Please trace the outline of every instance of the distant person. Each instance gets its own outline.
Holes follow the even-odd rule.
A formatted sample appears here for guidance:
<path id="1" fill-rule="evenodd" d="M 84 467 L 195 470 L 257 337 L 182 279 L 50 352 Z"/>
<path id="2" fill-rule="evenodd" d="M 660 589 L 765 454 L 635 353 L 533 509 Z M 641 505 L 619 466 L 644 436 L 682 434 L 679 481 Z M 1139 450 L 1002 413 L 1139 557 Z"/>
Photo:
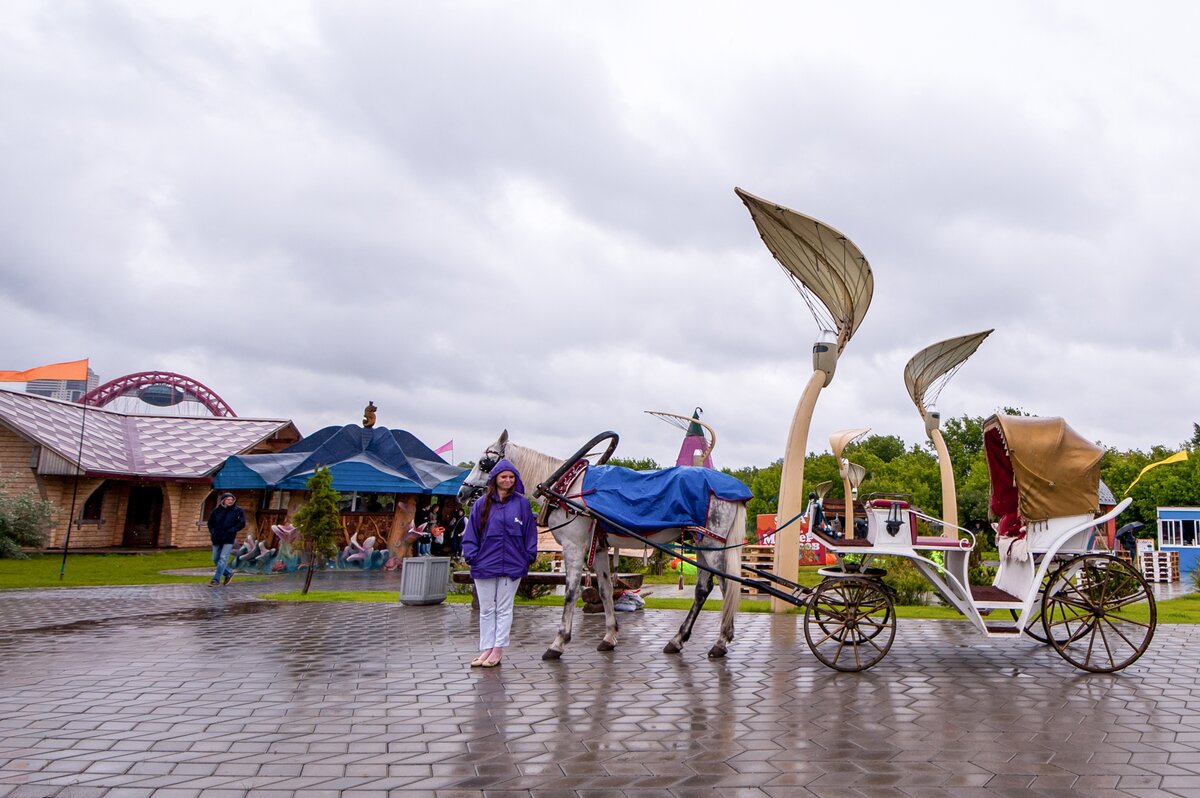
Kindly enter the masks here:
<path id="1" fill-rule="evenodd" d="M 472 667 L 494 667 L 500 664 L 504 648 L 508 645 L 515 595 L 520 582 L 537 556 L 537 532 L 535 520 L 517 469 L 508 459 L 501 459 L 491 470 L 485 494 L 472 507 L 463 538 L 463 552 L 474 582 L 480 608 L 480 655 L 471 662 Z"/>
<path id="2" fill-rule="evenodd" d="M 461 506 L 456 506 L 452 514 L 451 518 L 447 525 L 447 535 L 449 539 L 450 556 L 461 560 L 463 551 L 463 538 L 467 522 Z"/>
<path id="3" fill-rule="evenodd" d="M 209 586 L 216 587 L 229 584 L 234 574 L 228 562 L 238 532 L 245 528 L 246 522 L 244 511 L 236 505 L 236 500 L 234 494 L 226 492 L 221 495 L 217 506 L 210 515 L 207 523 L 213 547 L 213 559 L 215 571 Z"/>
<path id="4" fill-rule="evenodd" d="M 422 557 L 430 555 L 433 536 L 432 531 L 435 521 L 435 517 L 433 509 L 426 499 L 421 499 L 422 503 L 416 511 L 414 519 L 415 528 L 417 533 L 416 546 L 416 555 Z"/>

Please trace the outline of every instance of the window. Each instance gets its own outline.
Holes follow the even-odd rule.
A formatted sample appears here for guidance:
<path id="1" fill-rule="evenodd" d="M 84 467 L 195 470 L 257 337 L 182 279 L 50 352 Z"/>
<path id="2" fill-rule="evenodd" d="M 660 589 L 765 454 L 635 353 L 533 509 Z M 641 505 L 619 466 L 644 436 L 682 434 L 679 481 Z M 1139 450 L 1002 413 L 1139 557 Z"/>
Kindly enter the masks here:
<path id="1" fill-rule="evenodd" d="M 1159 520 L 1161 541 L 1163 545 L 1174 546 L 1187 546 L 1192 547 L 1198 545 L 1196 535 L 1197 520 L 1192 519 Z"/>
<path id="2" fill-rule="evenodd" d="M 343 513 L 357 512 L 393 513 L 395 506 L 395 495 L 388 493 L 369 493 L 353 491 L 341 492 L 341 499 L 339 503 L 339 511 Z"/>
<path id="3" fill-rule="evenodd" d="M 102 510 L 107 487 L 107 483 L 102 483 L 99 487 L 95 489 L 85 502 L 80 516 L 80 520 L 87 521 L 100 521 L 102 517 Z"/>
<path id="4" fill-rule="evenodd" d="M 223 491 L 211 491 L 204 501 L 201 511 L 201 522 L 206 522 L 212 512 L 217 506 L 219 497 Z"/>
<path id="5" fill-rule="evenodd" d="M 287 510 L 290 500 L 290 491 L 263 491 L 260 496 L 260 510 L 270 511 Z"/>

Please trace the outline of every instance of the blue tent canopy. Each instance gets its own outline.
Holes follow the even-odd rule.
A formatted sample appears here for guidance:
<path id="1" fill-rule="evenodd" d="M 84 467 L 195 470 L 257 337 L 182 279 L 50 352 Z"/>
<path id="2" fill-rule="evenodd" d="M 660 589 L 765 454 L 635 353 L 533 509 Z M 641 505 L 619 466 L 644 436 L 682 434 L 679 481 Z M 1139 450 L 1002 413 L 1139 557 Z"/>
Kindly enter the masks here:
<path id="1" fill-rule="evenodd" d="M 327 466 L 333 477 L 333 488 L 341 492 L 455 495 L 468 471 L 447 463 L 417 438 L 404 430 L 348 425 L 323 428 L 277 454 L 239 455 L 229 457 L 214 477 L 213 486 L 217 489 L 305 490 L 307 481 L 319 466 Z"/>

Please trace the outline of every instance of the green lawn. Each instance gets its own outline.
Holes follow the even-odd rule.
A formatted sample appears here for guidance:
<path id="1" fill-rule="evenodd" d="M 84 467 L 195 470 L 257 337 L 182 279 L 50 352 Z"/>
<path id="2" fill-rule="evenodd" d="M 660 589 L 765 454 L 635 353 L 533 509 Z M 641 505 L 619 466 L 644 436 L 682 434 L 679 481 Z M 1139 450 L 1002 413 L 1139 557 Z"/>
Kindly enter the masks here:
<path id="1" fill-rule="evenodd" d="M 0 589 L 186 583 L 201 581 L 204 577 L 161 574 L 160 571 L 212 567 L 211 549 L 188 549 L 182 550 L 153 551 L 135 554 L 68 554 L 64 578 L 60 581 L 61 554 L 33 555 L 27 560 L 0 560 Z"/>

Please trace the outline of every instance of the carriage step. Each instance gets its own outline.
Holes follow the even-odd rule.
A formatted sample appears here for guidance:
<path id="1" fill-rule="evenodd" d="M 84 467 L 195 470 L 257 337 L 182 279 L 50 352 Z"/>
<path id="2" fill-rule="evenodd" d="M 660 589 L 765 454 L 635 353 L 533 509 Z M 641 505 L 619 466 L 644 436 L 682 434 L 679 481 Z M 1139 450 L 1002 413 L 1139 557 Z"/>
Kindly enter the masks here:
<path id="1" fill-rule="evenodd" d="M 1008 634 L 1015 635 L 1020 634 L 1020 632 L 1015 625 L 985 625 L 986 630 L 990 634 L 997 634 L 1001 635 Z"/>

